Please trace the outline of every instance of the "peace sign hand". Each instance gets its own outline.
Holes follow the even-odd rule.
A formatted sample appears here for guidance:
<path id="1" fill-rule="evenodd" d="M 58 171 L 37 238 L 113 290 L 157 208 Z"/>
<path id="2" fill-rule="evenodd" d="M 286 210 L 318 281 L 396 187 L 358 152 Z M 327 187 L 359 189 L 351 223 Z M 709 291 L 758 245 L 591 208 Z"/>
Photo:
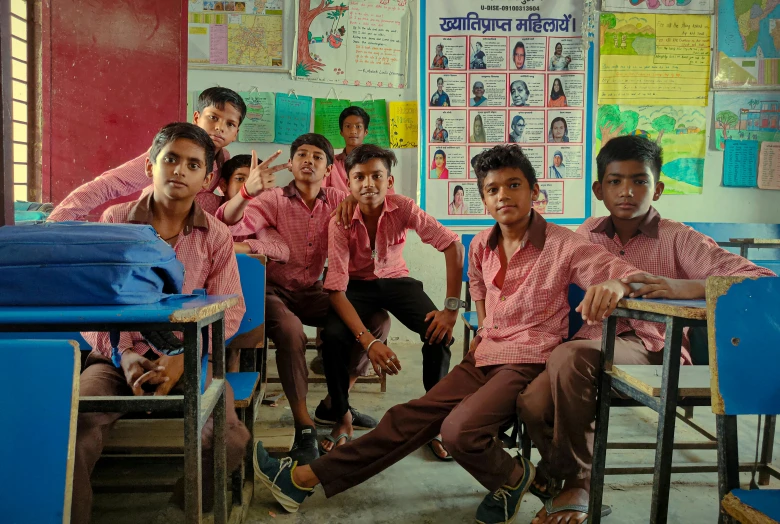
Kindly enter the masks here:
<path id="1" fill-rule="evenodd" d="M 261 191 L 272 188 L 276 186 L 275 173 L 284 169 L 289 169 L 290 162 L 273 166 L 269 164 L 274 160 L 283 152 L 280 149 L 258 165 L 257 152 L 253 150 L 250 168 L 250 172 L 244 187 L 246 192 L 253 197 L 258 195 Z"/>

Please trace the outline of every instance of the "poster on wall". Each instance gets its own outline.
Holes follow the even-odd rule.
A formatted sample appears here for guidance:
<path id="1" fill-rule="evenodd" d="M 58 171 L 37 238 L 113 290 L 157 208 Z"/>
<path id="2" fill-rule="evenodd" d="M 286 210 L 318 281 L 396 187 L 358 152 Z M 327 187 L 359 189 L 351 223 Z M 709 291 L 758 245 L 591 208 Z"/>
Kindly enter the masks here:
<path id="1" fill-rule="evenodd" d="M 475 156 L 499 144 L 515 143 L 521 145 L 536 173 L 545 200 L 535 207 L 550 220 L 564 224 L 580 224 L 590 213 L 590 173 L 592 133 L 590 124 L 591 104 L 589 95 L 592 59 L 583 49 L 581 34 L 582 2 L 575 0 L 557 1 L 531 0 L 521 3 L 511 0 L 485 0 L 475 3 L 464 0 L 428 0 L 420 3 L 420 44 L 422 51 L 419 79 L 421 181 L 420 206 L 447 226 L 489 226 L 493 221 L 482 204 L 472 163 Z"/>
<path id="2" fill-rule="evenodd" d="M 410 24 L 410 11 L 406 0 L 296 0 L 296 29 L 292 76 L 297 80 L 383 88 L 404 88 L 408 83 L 408 48 Z"/>
<path id="3" fill-rule="evenodd" d="M 613 12 L 634 12 L 655 13 L 678 14 L 712 14 L 714 9 L 714 0 L 681 0 L 683 1 L 672 0 L 602 0 L 602 10 Z"/>

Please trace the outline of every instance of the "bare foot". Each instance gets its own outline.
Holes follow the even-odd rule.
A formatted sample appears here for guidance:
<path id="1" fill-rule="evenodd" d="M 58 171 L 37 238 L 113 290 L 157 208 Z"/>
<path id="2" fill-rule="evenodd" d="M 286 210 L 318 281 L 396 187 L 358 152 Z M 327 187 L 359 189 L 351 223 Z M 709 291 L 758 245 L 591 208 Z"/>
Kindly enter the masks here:
<path id="1" fill-rule="evenodd" d="M 557 496 L 552 499 L 552 508 L 570 505 L 581 505 L 587 507 L 589 503 L 589 487 L 590 479 L 579 479 L 572 481 L 566 481 L 563 489 Z M 583 524 L 587 519 L 587 513 L 575 511 L 567 511 L 555 513 L 548 516 L 546 509 L 542 508 L 533 520 L 531 524 Z"/>
<path id="2" fill-rule="evenodd" d="M 445 459 L 450 456 L 448 452 L 444 447 L 442 443 L 438 440 L 432 440 L 431 445 L 435 454 L 440 458 Z M 440 439 L 440 434 L 439 437 Z"/>
<path id="3" fill-rule="evenodd" d="M 329 440 L 323 439 L 321 443 L 322 448 L 326 453 L 329 452 L 337 446 L 340 446 L 351 440 L 353 435 L 352 416 L 350 411 L 347 411 L 340 421 L 333 426 L 330 434 L 332 438 L 336 439 L 340 435 L 344 434 L 349 435 L 349 438 L 343 437 L 337 440 L 335 444 Z"/>

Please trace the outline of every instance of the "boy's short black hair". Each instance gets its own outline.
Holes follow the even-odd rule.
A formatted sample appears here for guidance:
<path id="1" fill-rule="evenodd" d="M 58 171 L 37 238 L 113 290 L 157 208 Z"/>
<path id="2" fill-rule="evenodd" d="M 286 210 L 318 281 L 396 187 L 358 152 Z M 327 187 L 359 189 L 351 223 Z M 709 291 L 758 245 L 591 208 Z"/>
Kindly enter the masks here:
<path id="1" fill-rule="evenodd" d="M 603 146 L 597 156 L 597 178 L 599 183 L 603 182 L 607 167 L 612 161 L 638 161 L 649 165 L 654 177 L 654 182 L 658 183 L 663 163 L 663 150 L 656 142 L 639 135 L 627 135 L 618 137 L 612 139 Z"/>
<path id="2" fill-rule="evenodd" d="M 149 155 L 151 163 L 155 163 L 160 152 L 167 145 L 179 139 L 186 139 L 195 143 L 204 149 L 206 174 L 211 173 L 216 153 L 214 144 L 207 132 L 194 124 L 183 122 L 169 124 L 160 129 L 153 139 L 153 143 Z"/>
<path id="3" fill-rule="evenodd" d="M 220 178 L 229 184 L 232 174 L 238 169 L 244 167 L 250 167 L 252 156 L 248 154 L 239 154 L 231 158 L 223 164 L 220 170 Z"/>
<path id="4" fill-rule="evenodd" d="M 505 145 L 498 145 L 475 156 L 471 163 L 476 173 L 479 192 L 481 197 L 484 197 L 483 191 L 484 185 L 484 181 L 489 171 L 505 168 L 515 168 L 522 171 L 530 187 L 537 183 L 537 179 L 535 171 L 530 161 L 524 153 L 519 145 L 515 144 L 507 144 Z"/>
<path id="5" fill-rule="evenodd" d="M 323 135 L 315 133 L 306 133 L 295 139 L 291 145 L 290 152 L 290 157 L 292 158 L 297 150 L 303 145 L 311 145 L 323 150 L 326 155 L 328 165 L 332 165 L 334 162 L 334 149 L 330 142 Z"/>
<path id="6" fill-rule="evenodd" d="M 367 132 L 370 122 L 370 117 L 367 112 L 363 109 L 359 107 L 355 106 L 349 106 L 342 111 L 339 117 L 339 129 L 342 131 L 345 119 L 350 116 L 355 116 L 360 117 L 363 121 L 364 127 Z"/>
<path id="7" fill-rule="evenodd" d="M 364 164 L 373 159 L 380 159 L 385 166 L 389 176 L 391 173 L 391 167 L 397 165 L 397 159 L 395 154 L 390 150 L 371 144 L 364 144 L 355 148 L 345 159 L 345 169 L 348 176 L 353 167 L 360 164 Z"/>
<path id="8" fill-rule="evenodd" d="M 222 87 L 211 87 L 201 92 L 198 98 L 195 110 L 201 112 L 207 107 L 212 106 L 220 110 L 224 109 L 225 103 L 229 103 L 239 110 L 240 114 L 239 126 L 243 121 L 247 112 L 246 104 L 240 95 L 234 91 L 230 89 Z"/>

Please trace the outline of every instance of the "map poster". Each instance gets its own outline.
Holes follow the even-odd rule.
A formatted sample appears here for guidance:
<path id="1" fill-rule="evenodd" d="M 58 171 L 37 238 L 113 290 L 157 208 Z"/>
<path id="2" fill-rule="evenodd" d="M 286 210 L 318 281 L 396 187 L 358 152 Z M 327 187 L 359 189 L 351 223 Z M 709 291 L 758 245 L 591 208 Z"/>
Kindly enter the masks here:
<path id="1" fill-rule="evenodd" d="M 775 88 L 780 85 L 780 0 L 718 0 L 716 55 L 714 66 L 713 88 L 717 89 L 732 88 Z"/>
<path id="2" fill-rule="evenodd" d="M 580 0 L 525 0 L 482 0 L 478 3 L 447 0 L 428 0 L 420 3 L 420 47 L 422 51 L 419 76 L 420 134 L 420 207 L 448 226 L 486 226 L 494 221 L 484 211 L 477 189 L 472 161 L 477 155 L 498 145 L 519 144 L 533 167 L 538 181 L 547 184 L 548 203 L 538 209 L 552 221 L 563 224 L 580 224 L 590 213 L 590 170 L 585 168 L 592 163 L 592 98 L 589 93 L 593 59 L 583 49 L 581 21 L 583 4 Z"/>
<path id="3" fill-rule="evenodd" d="M 724 150 L 726 140 L 735 141 L 756 141 L 760 143 L 767 141 L 774 142 L 780 141 L 780 92 L 761 91 L 746 91 L 733 92 L 714 92 L 714 110 L 713 114 L 714 140 L 717 150 Z"/>
<path id="4" fill-rule="evenodd" d="M 704 172 L 704 159 L 706 148 L 706 109 L 694 106 L 651 106 L 601 105 L 598 110 L 596 126 L 596 151 L 600 150 L 602 144 L 614 137 L 624 135 L 640 135 L 655 141 L 663 147 L 663 162 L 660 179 L 665 185 L 664 194 L 698 194 L 702 192 Z"/>

